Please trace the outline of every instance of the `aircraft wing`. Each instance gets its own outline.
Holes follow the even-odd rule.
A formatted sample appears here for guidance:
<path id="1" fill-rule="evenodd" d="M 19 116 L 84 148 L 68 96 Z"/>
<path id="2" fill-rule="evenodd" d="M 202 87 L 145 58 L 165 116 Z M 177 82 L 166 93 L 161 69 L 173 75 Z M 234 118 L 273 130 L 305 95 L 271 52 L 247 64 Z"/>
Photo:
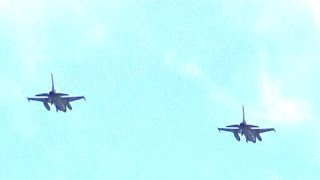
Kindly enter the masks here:
<path id="1" fill-rule="evenodd" d="M 219 131 L 225 131 L 229 132 L 238 133 L 239 129 L 235 129 L 225 128 L 218 128 Z"/>
<path id="2" fill-rule="evenodd" d="M 256 133 L 262 133 L 270 131 L 275 131 L 275 129 L 273 128 L 267 128 L 265 129 L 250 129 L 252 130 Z"/>
<path id="3" fill-rule="evenodd" d="M 34 101 L 47 102 L 48 100 L 48 98 L 27 98 L 29 102 L 30 100 Z"/>
<path id="4" fill-rule="evenodd" d="M 59 97 L 63 100 L 69 102 L 82 99 L 86 100 L 84 96 L 75 96 L 73 97 Z"/>

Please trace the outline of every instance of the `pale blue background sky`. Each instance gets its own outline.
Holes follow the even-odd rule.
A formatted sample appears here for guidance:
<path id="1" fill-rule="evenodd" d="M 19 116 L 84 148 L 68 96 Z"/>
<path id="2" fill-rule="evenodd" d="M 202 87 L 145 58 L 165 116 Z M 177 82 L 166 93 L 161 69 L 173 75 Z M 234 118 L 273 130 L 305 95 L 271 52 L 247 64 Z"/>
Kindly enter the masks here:
<path id="1" fill-rule="evenodd" d="M 108 179 L 112 180 L 147 179 L 163 180 L 256 179 L 276 180 L 281 179 L 318 179 L 320 175 L 319 107 L 320 25 L 320 5 L 316 0 L 224 1 L 196 1 L 120 0 L 114 1 L 70 0 L 45 1 L 41 0 L 0 0 L 0 80 L 1 88 L 0 119 L 0 179 Z M 73 95 L 86 95 L 87 101 L 72 102 L 73 110 L 66 113 L 48 112 L 41 103 L 27 101 L 26 97 L 51 90 L 50 72 L 54 73 L 56 91 Z M 232 134 L 219 132 L 215 128 L 241 122 L 241 104 L 245 105 L 247 122 L 264 127 L 274 127 L 278 131 L 262 134 L 263 141 L 255 144 L 236 141 Z"/>

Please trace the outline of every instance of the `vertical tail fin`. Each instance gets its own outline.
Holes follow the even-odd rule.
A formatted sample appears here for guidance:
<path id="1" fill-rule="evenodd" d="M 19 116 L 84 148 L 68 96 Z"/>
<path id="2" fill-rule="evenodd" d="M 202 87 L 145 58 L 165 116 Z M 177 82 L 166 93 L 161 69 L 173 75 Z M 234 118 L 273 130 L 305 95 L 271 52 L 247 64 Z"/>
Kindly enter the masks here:
<path id="1" fill-rule="evenodd" d="M 242 106 L 243 118 L 243 123 L 246 124 L 245 115 L 244 108 L 243 104 Z"/>
<path id="2" fill-rule="evenodd" d="M 51 74 L 52 86 L 52 92 L 55 92 L 54 83 L 53 76 L 52 72 Z"/>

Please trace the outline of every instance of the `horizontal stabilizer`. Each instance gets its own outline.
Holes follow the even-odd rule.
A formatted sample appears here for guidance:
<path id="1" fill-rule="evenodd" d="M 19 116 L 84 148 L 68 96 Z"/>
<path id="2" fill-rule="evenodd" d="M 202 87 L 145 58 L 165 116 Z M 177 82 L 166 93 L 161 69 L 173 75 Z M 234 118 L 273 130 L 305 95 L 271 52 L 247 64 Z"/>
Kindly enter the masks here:
<path id="1" fill-rule="evenodd" d="M 75 96 L 73 97 L 60 97 L 61 99 L 68 102 L 75 101 L 81 99 L 82 99 L 86 100 L 84 96 Z"/>
<path id="2" fill-rule="evenodd" d="M 69 96 L 69 94 L 61 93 L 56 93 L 56 95 L 61 96 Z"/>
<path id="3" fill-rule="evenodd" d="M 229 125 L 225 127 L 239 127 L 239 125 L 237 124 L 233 124 L 235 125 Z"/>
<path id="4" fill-rule="evenodd" d="M 252 125 L 247 124 L 247 127 L 254 128 L 256 128 L 260 126 Z"/>
<path id="5" fill-rule="evenodd" d="M 35 95 L 36 96 L 49 96 L 49 94 L 47 93 L 43 93 Z"/>

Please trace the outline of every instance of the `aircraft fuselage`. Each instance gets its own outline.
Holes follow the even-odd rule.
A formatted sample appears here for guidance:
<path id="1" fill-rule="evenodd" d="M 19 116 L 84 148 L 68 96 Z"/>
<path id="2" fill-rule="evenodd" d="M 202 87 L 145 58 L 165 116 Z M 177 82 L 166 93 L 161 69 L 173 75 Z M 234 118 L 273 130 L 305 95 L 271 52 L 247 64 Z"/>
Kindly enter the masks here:
<path id="1" fill-rule="evenodd" d="M 249 128 L 247 128 L 243 130 L 243 135 L 245 136 L 246 140 L 246 142 L 250 141 L 254 143 L 256 142 L 256 136 L 253 131 Z"/>
<path id="2" fill-rule="evenodd" d="M 65 112 L 67 111 L 67 107 L 71 110 L 72 108 L 69 102 L 65 102 L 61 97 L 62 96 L 53 93 L 51 94 L 49 94 L 48 99 L 48 103 L 54 104 L 56 108 L 57 113 L 59 110 Z"/>
<path id="3" fill-rule="evenodd" d="M 241 123 L 239 127 L 239 134 L 244 135 L 246 139 L 246 142 L 250 141 L 254 143 L 256 142 L 256 137 L 257 139 L 256 135 L 252 129 L 250 129 L 252 128 L 243 123 Z M 261 141 L 260 138 L 261 140 L 261 138 L 259 135 L 260 139 L 258 138 Z"/>

